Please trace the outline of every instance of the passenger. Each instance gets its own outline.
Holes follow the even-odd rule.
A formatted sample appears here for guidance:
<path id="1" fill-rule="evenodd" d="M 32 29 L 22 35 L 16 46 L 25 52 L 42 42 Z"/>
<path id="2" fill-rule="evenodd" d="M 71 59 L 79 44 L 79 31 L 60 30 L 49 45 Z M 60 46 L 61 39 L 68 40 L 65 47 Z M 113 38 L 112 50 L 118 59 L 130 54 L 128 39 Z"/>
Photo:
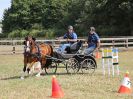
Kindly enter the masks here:
<path id="1" fill-rule="evenodd" d="M 57 52 L 62 53 L 64 53 L 66 48 L 68 47 L 76 41 L 77 41 L 77 35 L 74 31 L 73 26 L 68 26 L 68 32 L 64 34 L 64 36 L 63 37 L 59 37 L 59 39 L 67 39 L 67 43 L 65 44 L 61 44 L 57 50 Z"/>
<path id="2" fill-rule="evenodd" d="M 87 39 L 88 47 L 85 51 L 84 54 L 87 55 L 91 54 L 95 49 L 97 52 L 100 47 L 100 39 L 98 35 L 95 31 L 95 28 L 94 27 L 90 27 L 90 31 L 88 35 L 88 41 Z"/>

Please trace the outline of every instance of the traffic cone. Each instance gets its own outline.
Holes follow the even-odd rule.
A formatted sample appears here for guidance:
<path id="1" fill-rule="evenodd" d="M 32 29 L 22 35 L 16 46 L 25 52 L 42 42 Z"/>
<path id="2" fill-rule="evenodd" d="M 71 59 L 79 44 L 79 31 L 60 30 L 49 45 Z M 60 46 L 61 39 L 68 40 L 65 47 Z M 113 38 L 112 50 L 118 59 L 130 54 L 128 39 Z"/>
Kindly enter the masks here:
<path id="1" fill-rule="evenodd" d="M 52 79 L 52 96 L 50 97 L 55 98 L 60 98 L 64 97 L 64 94 L 57 81 L 55 76 L 53 76 Z"/>
<path id="2" fill-rule="evenodd" d="M 101 58 L 99 51 L 97 51 L 96 54 L 95 58 L 96 57 L 97 58 Z"/>
<path id="3" fill-rule="evenodd" d="M 128 75 L 129 73 L 130 72 L 126 72 L 125 76 L 120 87 L 118 91 L 118 93 L 125 93 L 130 94 L 131 92 L 131 86 L 130 88 L 131 83 Z"/>

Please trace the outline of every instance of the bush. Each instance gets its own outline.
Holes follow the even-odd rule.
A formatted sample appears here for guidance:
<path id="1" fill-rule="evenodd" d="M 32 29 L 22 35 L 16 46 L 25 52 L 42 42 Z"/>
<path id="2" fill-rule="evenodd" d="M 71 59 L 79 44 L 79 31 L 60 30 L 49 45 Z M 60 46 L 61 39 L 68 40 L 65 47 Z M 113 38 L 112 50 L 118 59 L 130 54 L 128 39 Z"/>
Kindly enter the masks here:
<path id="1" fill-rule="evenodd" d="M 17 29 L 18 30 L 15 30 L 9 33 L 8 36 L 10 38 L 21 37 L 21 31 Z"/>
<path id="2" fill-rule="evenodd" d="M 21 30 L 21 37 L 27 37 L 25 36 L 29 35 L 29 31 L 25 30 Z"/>
<path id="3" fill-rule="evenodd" d="M 37 36 L 39 37 L 43 37 L 44 39 L 45 34 L 44 36 L 44 31 L 40 31 L 40 33 L 39 31 Z"/>
<path id="4" fill-rule="evenodd" d="M 55 35 L 55 30 L 53 29 L 47 29 L 49 30 L 44 30 L 44 35 L 45 39 L 50 39 L 54 37 Z"/>
<path id="5" fill-rule="evenodd" d="M 5 38 L 7 36 L 5 34 L 1 33 L 0 34 L 0 38 Z"/>
<path id="6" fill-rule="evenodd" d="M 34 37 L 41 37 L 47 39 L 51 39 L 56 37 L 54 36 L 63 36 L 65 34 L 65 30 L 61 29 L 57 29 L 53 28 L 54 29 L 46 29 L 48 30 L 44 29 L 46 30 L 33 29 L 29 30 L 26 30 L 22 29 L 24 30 L 20 30 L 18 29 L 13 31 L 8 34 L 8 37 L 11 38 L 16 38 L 17 37 L 22 38 L 28 36 L 26 35 L 30 35 Z"/>
<path id="7" fill-rule="evenodd" d="M 37 37 L 40 32 L 40 30 L 34 29 L 33 29 L 29 32 L 29 36 L 30 35 L 34 37 Z"/>

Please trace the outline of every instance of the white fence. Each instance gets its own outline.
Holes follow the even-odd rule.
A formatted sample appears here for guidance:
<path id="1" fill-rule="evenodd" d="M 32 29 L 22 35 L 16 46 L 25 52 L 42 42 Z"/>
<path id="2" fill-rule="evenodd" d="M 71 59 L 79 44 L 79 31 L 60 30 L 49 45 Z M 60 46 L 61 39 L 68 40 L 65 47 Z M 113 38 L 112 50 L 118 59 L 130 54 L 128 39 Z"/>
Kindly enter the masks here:
<path id="1" fill-rule="evenodd" d="M 103 38 L 99 39 L 101 40 L 101 47 L 111 46 L 124 47 L 128 48 L 129 47 L 133 47 L 133 37 L 129 37 L 127 38 Z M 19 45 L 23 45 L 23 41 L 25 40 L 20 39 L 22 40 L 0 40 L 0 45 L 13 45 L 14 46 Z M 40 43 L 46 42 L 44 43 L 49 43 L 53 45 L 57 46 L 61 43 L 67 41 L 65 40 L 57 40 L 54 39 L 50 40 L 35 40 Z M 84 42 L 84 46 L 86 46 L 87 42 L 86 44 L 86 39 L 79 39 L 77 40 L 82 40 Z"/>
<path id="2" fill-rule="evenodd" d="M 100 38 L 101 42 L 101 47 L 116 47 L 129 49 L 127 48 L 133 48 L 133 37 L 129 37 L 125 38 Z M 23 41 L 25 40 L 20 39 L 22 40 L 0 40 L 0 53 L 5 51 L 5 49 L 9 49 L 8 50 L 7 52 L 11 52 L 15 53 L 16 50 L 16 53 L 18 49 L 21 54 L 23 50 Z M 62 42 L 66 42 L 66 40 L 57 40 L 54 39 L 50 40 L 35 40 L 39 43 L 45 43 L 43 42 L 50 44 L 55 48 L 57 48 Z M 86 47 L 87 45 L 86 39 L 79 39 L 77 40 L 82 40 L 84 42 L 83 46 Z M 10 45 L 10 48 L 7 48 L 7 46 L 9 47 Z"/>

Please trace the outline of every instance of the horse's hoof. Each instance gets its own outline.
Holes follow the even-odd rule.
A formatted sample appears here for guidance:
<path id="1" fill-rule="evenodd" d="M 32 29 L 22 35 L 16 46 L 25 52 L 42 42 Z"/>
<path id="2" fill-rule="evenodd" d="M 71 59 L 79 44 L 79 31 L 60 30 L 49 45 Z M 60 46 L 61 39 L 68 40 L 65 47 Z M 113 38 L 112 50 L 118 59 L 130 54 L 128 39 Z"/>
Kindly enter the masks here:
<path id="1" fill-rule="evenodd" d="M 30 76 L 31 72 L 31 71 L 29 71 L 28 73 Z"/>
<path id="2" fill-rule="evenodd" d="M 24 73 L 26 71 L 26 67 L 24 67 L 23 70 Z"/>
<path id="3" fill-rule="evenodd" d="M 30 70 L 29 67 L 27 70 L 27 71 L 29 75 Z"/>
<path id="4" fill-rule="evenodd" d="M 40 74 L 37 74 L 36 77 L 40 77 Z"/>
<path id="5" fill-rule="evenodd" d="M 25 78 L 21 76 L 20 79 L 24 80 L 23 79 Z"/>

